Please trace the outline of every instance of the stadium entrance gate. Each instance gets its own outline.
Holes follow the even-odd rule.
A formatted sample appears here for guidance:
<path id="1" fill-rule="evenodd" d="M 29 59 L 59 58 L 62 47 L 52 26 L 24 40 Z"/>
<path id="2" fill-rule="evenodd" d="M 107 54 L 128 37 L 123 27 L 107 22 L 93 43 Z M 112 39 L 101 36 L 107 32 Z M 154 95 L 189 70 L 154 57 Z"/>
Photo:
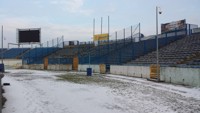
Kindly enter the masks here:
<path id="1" fill-rule="evenodd" d="M 78 71 L 78 57 L 77 56 L 73 58 L 73 64 L 72 69 Z"/>
<path id="2" fill-rule="evenodd" d="M 47 70 L 48 68 L 48 57 L 44 58 L 44 70 Z"/>

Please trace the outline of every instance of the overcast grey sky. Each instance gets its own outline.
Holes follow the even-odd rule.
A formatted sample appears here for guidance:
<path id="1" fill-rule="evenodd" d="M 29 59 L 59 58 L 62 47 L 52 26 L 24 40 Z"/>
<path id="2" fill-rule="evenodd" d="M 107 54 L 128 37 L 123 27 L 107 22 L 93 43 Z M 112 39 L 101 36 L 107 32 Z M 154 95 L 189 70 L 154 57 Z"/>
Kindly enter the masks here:
<path id="1" fill-rule="evenodd" d="M 92 22 L 94 17 L 96 20 L 96 33 L 100 33 L 100 18 L 103 17 L 104 18 L 103 23 L 103 32 L 107 32 L 107 16 L 110 15 L 110 31 L 112 32 L 123 29 L 123 28 L 141 23 L 141 30 L 144 35 L 150 35 L 155 34 L 155 12 L 156 6 L 160 7 L 163 13 L 159 17 L 159 23 L 164 23 L 178 20 L 185 19 L 187 23 L 197 24 L 200 25 L 200 10 L 199 3 L 200 5 L 200 0 L 0 0 L 0 25 L 4 25 L 4 34 L 5 40 L 4 47 L 7 47 L 7 43 L 16 43 L 16 28 L 42 28 L 42 42 L 53 39 L 60 36 L 64 35 L 65 40 L 74 40 L 87 41 L 91 40 L 92 34 Z"/>

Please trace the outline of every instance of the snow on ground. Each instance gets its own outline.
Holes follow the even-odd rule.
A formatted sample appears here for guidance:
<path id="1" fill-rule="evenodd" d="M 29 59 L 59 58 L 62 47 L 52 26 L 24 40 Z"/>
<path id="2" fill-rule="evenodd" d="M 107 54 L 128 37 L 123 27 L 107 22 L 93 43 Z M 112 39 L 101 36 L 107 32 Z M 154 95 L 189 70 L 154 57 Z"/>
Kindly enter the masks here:
<path id="1" fill-rule="evenodd" d="M 122 81 L 127 82 L 129 82 L 137 84 L 141 84 L 147 87 L 150 87 L 158 89 L 172 92 L 180 94 L 187 97 L 192 97 L 197 99 L 200 100 L 200 88 L 195 88 L 197 87 L 191 88 L 188 86 L 184 86 L 172 84 L 162 83 L 163 84 L 159 83 L 150 81 L 145 80 L 147 79 L 136 78 L 124 76 L 114 75 L 109 74 L 108 76 L 107 74 L 107 77 L 111 77 L 113 79 Z"/>
<path id="2" fill-rule="evenodd" d="M 35 71 L 37 70 L 5 70 L 9 73 L 5 73 L 5 77 L 3 79 L 2 83 L 8 82 L 12 85 L 8 86 L 4 86 L 5 91 L 4 96 L 8 99 L 2 112 L 3 113 L 154 113 L 167 112 L 171 113 L 182 112 L 189 112 L 200 113 L 200 88 L 190 88 L 182 86 L 177 86 L 169 84 L 159 83 L 150 82 L 143 79 L 137 78 L 127 77 L 115 75 L 106 75 L 101 78 L 102 82 L 96 83 L 92 82 L 83 84 L 75 83 L 68 81 L 58 80 L 57 75 L 62 75 L 69 72 Z M 104 82 L 106 80 L 111 80 Z"/>

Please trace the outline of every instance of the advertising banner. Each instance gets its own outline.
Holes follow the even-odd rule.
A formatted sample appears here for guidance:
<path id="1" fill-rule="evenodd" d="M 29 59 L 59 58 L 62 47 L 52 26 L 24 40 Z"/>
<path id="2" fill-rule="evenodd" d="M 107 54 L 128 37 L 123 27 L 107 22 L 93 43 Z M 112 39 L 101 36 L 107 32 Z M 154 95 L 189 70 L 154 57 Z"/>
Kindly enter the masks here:
<path id="1" fill-rule="evenodd" d="M 172 22 L 169 23 L 161 24 L 161 33 L 172 32 L 170 31 L 181 30 L 186 29 L 186 20 L 181 20 Z"/>
<path id="2" fill-rule="evenodd" d="M 100 34 L 94 35 L 93 40 L 94 41 L 103 41 L 108 40 L 108 35 L 109 37 L 108 33 L 104 33 L 106 34 Z"/>

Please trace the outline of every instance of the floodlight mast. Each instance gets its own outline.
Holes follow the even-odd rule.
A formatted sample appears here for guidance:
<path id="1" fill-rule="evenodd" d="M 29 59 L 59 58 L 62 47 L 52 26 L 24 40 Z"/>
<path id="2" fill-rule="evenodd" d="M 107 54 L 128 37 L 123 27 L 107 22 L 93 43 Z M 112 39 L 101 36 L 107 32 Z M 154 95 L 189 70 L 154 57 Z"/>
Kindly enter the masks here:
<path id="1" fill-rule="evenodd" d="M 160 76 L 158 72 L 159 72 L 161 71 L 158 71 L 159 59 L 159 48 L 158 35 L 158 14 L 162 14 L 162 11 L 158 10 L 161 8 L 157 6 L 156 7 L 156 61 L 157 73 L 156 71 L 157 75 L 157 80 L 160 81 Z"/>

